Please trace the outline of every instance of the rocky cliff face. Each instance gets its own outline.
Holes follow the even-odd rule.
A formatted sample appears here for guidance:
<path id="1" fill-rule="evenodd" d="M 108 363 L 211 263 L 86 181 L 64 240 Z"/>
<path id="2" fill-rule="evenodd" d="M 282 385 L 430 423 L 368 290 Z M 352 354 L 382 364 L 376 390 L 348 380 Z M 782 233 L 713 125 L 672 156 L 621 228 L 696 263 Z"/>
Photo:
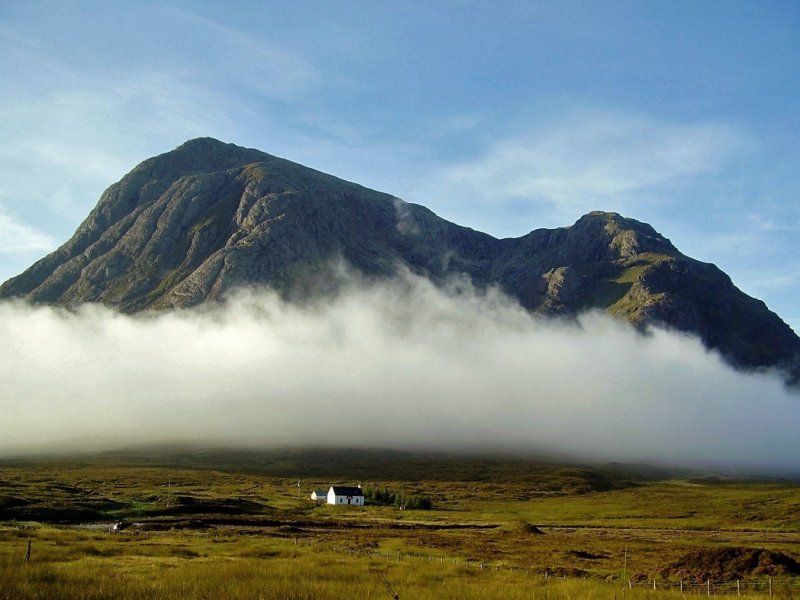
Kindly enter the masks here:
<path id="1" fill-rule="evenodd" d="M 266 284 L 291 297 L 312 295 L 332 285 L 328 268 L 333 259 L 342 259 L 367 276 L 389 277 L 401 266 L 439 282 L 453 274 L 467 274 L 477 286 L 498 285 L 533 313 L 571 315 L 590 308 L 602 309 L 639 327 L 661 324 L 698 335 L 708 347 L 718 349 L 736 365 L 747 367 L 780 366 L 798 373 L 800 338 L 761 302 L 743 294 L 720 269 L 684 256 L 651 226 L 613 213 L 591 212 L 569 227 L 536 230 L 518 239 L 501 239 L 447 222 L 427 209 L 261 152 L 205 138 L 189 141 L 173 151 L 145 161 L 104 193 L 98 204 L 68 243 L 0 287 L 0 298 L 21 297 L 40 303 L 66 305 L 99 301 L 127 312 L 190 306 L 219 299 L 229 290 L 239 285 Z"/>

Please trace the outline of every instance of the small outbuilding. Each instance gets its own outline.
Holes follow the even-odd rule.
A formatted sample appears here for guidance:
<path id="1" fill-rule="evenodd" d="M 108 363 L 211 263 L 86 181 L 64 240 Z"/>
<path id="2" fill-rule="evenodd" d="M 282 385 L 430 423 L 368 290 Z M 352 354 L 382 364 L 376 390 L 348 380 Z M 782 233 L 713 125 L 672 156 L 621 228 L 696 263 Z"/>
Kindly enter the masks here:
<path id="1" fill-rule="evenodd" d="M 324 490 L 316 490 L 311 493 L 311 499 L 318 502 L 327 502 L 327 492 Z"/>
<path id="2" fill-rule="evenodd" d="M 364 506 L 364 495 L 361 487 L 335 486 L 331 486 L 327 494 L 327 503 L 335 505 L 351 505 Z"/>

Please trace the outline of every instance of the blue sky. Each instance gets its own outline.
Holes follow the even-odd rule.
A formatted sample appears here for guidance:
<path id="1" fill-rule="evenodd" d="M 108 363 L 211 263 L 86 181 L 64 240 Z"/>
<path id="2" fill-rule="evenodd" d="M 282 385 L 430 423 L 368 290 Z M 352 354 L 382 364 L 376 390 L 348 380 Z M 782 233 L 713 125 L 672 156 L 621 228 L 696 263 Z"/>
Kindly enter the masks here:
<path id="1" fill-rule="evenodd" d="M 719 265 L 745 292 L 760 298 L 800 332 L 800 196 L 800 5 L 796 2 L 470 2 L 296 2 L 53 2 L 4 0 L 0 12 L 0 281 L 12 276 L 67 239 L 107 187 L 144 158 L 172 149 L 189 138 L 208 135 L 275 154 L 429 207 L 445 218 L 501 237 L 521 235 L 535 228 L 569 225 L 590 209 L 614 210 L 652 224 L 688 255 Z"/>

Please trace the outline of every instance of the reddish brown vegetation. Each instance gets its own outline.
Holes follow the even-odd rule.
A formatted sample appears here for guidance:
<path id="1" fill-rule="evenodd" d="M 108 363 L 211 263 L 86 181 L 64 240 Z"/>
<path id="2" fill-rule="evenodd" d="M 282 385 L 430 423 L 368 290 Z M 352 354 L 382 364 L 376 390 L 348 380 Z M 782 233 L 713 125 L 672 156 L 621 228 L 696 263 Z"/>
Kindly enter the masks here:
<path id="1" fill-rule="evenodd" d="M 784 553 L 757 549 L 727 547 L 729 548 L 706 548 L 689 552 L 661 571 L 662 577 L 696 581 L 704 581 L 708 579 L 720 581 L 728 581 L 763 576 L 800 574 L 800 564 L 792 557 Z"/>

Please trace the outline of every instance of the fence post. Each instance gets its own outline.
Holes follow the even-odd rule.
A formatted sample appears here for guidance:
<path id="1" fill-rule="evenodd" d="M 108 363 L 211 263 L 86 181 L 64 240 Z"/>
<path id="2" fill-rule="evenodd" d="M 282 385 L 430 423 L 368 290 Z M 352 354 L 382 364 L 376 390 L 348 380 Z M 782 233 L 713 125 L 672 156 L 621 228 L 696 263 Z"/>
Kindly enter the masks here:
<path id="1" fill-rule="evenodd" d="M 655 592 L 656 588 L 656 579 L 654 579 L 653 582 L 653 589 Z"/>
<path id="2" fill-rule="evenodd" d="M 737 578 L 737 596 L 740 596 L 740 582 Z"/>
<path id="3" fill-rule="evenodd" d="M 710 579 L 707 579 L 707 596 L 711 597 L 710 588 Z"/>
<path id="4" fill-rule="evenodd" d="M 769 596 L 772 597 L 772 580 L 770 576 L 769 581 Z"/>
<path id="5" fill-rule="evenodd" d="M 31 540 L 28 540 L 27 551 L 26 549 L 25 558 L 25 562 L 28 563 L 30 562 L 31 554 L 31 548 L 32 544 Z"/>
<path id="6" fill-rule="evenodd" d="M 680 581 L 680 590 L 682 594 L 683 591 L 683 583 L 681 579 Z"/>

